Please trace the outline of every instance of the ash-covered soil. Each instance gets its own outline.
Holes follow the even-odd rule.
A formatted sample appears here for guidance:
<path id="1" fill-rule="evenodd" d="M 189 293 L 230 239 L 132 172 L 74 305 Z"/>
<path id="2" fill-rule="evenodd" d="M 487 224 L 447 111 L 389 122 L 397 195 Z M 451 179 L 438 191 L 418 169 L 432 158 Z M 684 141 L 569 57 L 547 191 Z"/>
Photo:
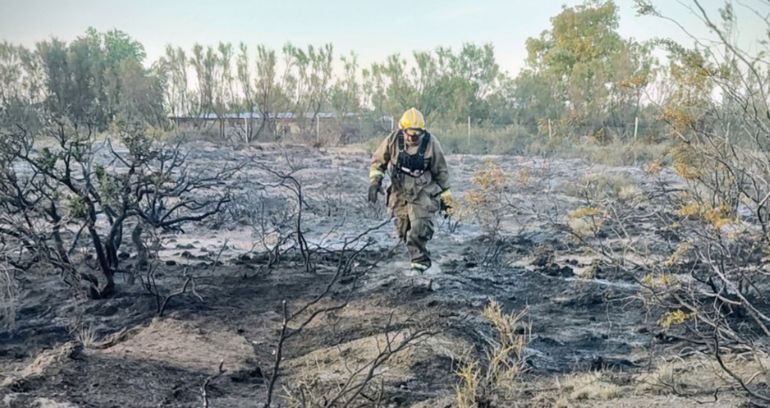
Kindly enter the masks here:
<path id="1" fill-rule="evenodd" d="M 695 406 L 714 397 L 660 386 L 648 380 L 679 350 L 679 343 L 658 328 L 658 316 L 646 307 L 635 277 L 607 267 L 547 220 L 579 207 L 581 188 L 589 179 L 615 180 L 643 190 L 661 178 L 675 179 L 671 171 L 651 176 L 638 167 L 609 168 L 580 161 L 504 156 L 449 156 L 453 193 L 457 198 L 473 188 L 473 174 L 492 159 L 511 177 L 497 238 L 492 239 L 472 216 L 454 226 L 451 220 L 437 219 L 437 230 L 431 245 L 435 266 L 422 277 L 407 273 L 408 259 L 389 222 L 346 247 L 346 243 L 389 219 L 382 205 L 366 203 L 368 155 L 358 148 L 315 149 L 297 146 L 261 145 L 235 149 L 199 143 L 186 145 L 194 172 L 248 159 L 249 164 L 236 178 L 222 182 L 235 188 L 231 207 L 201 225 L 185 228 L 184 233 L 162 235 L 154 265 L 159 289 L 164 295 L 179 291 L 188 280 L 188 290 L 170 299 L 159 317 L 157 300 L 138 281 L 132 285 L 119 276 L 117 295 L 105 300 L 77 299 L 55 274 L 42 270 L 19 275 L 14 327 L 0 330 L 0 406 L 19 407 L 204 407 L 202 387 L 205 382 L 209 407 L 260 406 L 265 403 L 284 317 L 283 300 L 289 316 L 323 293 L 329 293 L 287 325 L 291 332 L 316 311 L 327 308 L 283 343 L 281 369 L 273 391 L 273 406 L 322 406 L 326 398 L 349 385 L 348 379 L 368 375 L 371 362 L 412 334 L 421 334 L 407 347 L 392 354 L 372 371 L 373 379 L 352 406 L 453 406 L 458 367 L 472 359 L 484 360 L 484 352 L 496 335 L 480 313 L 492 299 L 507 313 L 527 312 L 520 330 L 531 335 L 525 350 L 526 369 L 517 380 L 523 406 Z M 309 268 L 293 238 L 279 246 L 279 259 L 265 252 L 297 227 L 285 222 L 297 207 L 295 197 L 271 172 L 291 173 L 301 185 L 304 203 L 301 227 L 311 252 Z M 587 385 L 614 392 L 576 393 L 577 385 L 568 385 L 582 375 L 596 380 Z M 738 400 L 726 389 L 711 406 L 736 406 Z M 129 246 L 124 246 L 124 264 L 131 265 L 137 253 Z M 657 226 L 639 226 L 638 236 Z M 342 264 L 347 273 L 332 282 Z M 681 376 L 690 372 L 679 366 Z"/>

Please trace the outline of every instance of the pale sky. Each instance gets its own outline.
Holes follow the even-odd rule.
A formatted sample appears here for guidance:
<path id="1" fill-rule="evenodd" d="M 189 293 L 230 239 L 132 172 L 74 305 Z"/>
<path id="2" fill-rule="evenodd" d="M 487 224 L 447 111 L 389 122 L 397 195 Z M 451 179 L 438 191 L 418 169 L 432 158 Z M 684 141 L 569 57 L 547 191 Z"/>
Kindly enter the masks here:
<path id="1" fill-rule="evenodd" d="M 570 6 L 582 3 L 574 0 L 482 0 L 373 1 L 225 0 L 192 1 L 188 0 L 138 0 L 128 1 L 92 0 L 0 0 L 0 40 L 29 46 L 53 36 L 66 41 L 73 40 L 91 26 L 103 32 L 117 27 L 145 45 L 149 63 L 157 59 L 169 43 L 189 50 L 195 42 L 211 46 L 220 41 L 238 43 L 242 41 L 249 45 L 264 44 L 279 51 L 287 41 L 299 46 L 333 43 L 336 56 L 355 51 L 364 67 L 395 52 L 409 58 L 413 50 L 428 50 L 447 45 L 457 50 L 463 43 L 493 43 L 499 63 L 504 70 L 515 74 L 524 64 L 526 39 L 537 35 L 550 27 L 549 19 L 559 13 L 563 4 Z M 615 0 L 620 9 L 620 34 L 642 41 L 657 36 L 674 38 L 688 44 L 693 43 L 673 24 L 656 18 L 635 16 L 632 0 Z M 681 21 L 697 35 L 706 35 L 707 31 L 685 8 L 686 0 L 656 0 L 657 7 Z M 741 39 L 748 44 L 756 42 L 765 29 L 754 16 L 749 23 L 741 24 Z M 750 14 L 741 4 L 756 4 L 762 14 L 770 14 L 770 7 L 751 0 L 735 0 L 741 17 Z M 705 7 L 714 11 L 725 2 L 720 0 L 700 0 Z"/>

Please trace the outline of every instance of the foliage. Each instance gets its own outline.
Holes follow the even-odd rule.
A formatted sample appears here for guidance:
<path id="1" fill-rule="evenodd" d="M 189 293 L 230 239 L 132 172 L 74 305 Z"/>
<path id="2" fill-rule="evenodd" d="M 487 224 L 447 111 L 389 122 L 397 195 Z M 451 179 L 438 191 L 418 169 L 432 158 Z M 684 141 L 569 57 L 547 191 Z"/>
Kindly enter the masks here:
<path id="1" fill-rule="evenodd" d="M 185 223 L 199 221 L 219 211 L 229 200 L 228 188 L 219 188 L 220 177 L 233 176 L 234 168 L 211 174 L 207 171 L 178 178 L 179 172 L 186 174 L 185 157 L 176 146 L 160 145 L 148 137 L 142 125 L 122 123 L 114 129 L 127 152 L 115 151 L 109 139 L 101 139 L 94 130 L 92 119 L 85 119 L 86 126 L 79 126 L 46 109 L 40 109 L 30 113 L 23 109 L 10 109 L 1 112 L 0 121 L 0 157 L 7 164 L 0 178 L 0 229 L 20 250 L 7 261 L 17 269 L 26 270 L 40 262 L 47 263 L 60 271 L 65 281 L 76 290 L 92 297 L 109 296 L 114 290 L 114 275 L 121 271 L 119 253 L 124 237 L 124 230 L 132 221 L 141 236 L 142 225 L 165 229 L 174 229 Z M 107 153 L 110 161 L 100 158 L 100 153 Z M 88 254 L 93 254 L 96 263 L 90 263 Z"/>
<path id="2" fill-rule="evenodd" d="M 649 46 L 621 38 L 617 31 L 619 19 L 617 7 L 613 1 L 590 1 L 574 7 L 564 7 L 561 13 L 551 19 L 551 29 L 527 40 L 527 67 L 516 79 L 515 99 L 519 104 L 518 116 L 520 121 L 533 128 L 542 118 L 550 118 L 557 124 L 558 132 L 568 137 L 578 127 L 588 135 L 597 137 L 602 141 L 608 141 L 605 126 L 621 123 L 632 123 L 641 113 L 641 101 L 644 90 L 652 78 L 654 61 L 651 57 Z"/>
<path id="3" fill-rule="evenodd" d="M 278 51 L 260 44 L 252 48 L 243 43 L 194 44 L 190 50 L 168 45 L 163 56 L 146 68 L 144 46 L 118 29 L 103 33 L 90 29 L 70 44 L 54 39 L 42 42 L 33 51 L 5 43 L 0 48 L 0 94 L 26 95 L 29 101 L 45 102 L 51 110 L 67 117 L 71 122 L 105 131 L 114 120 L 144 121 L 152 126 L 168 129 L 167 117 L 173 117 L 177 132 L 183 130 L 181 118 L 192 118 L 193 130 L 210 133 L 216 122 L 219 141 L 274 140 L 297 134 L 305 143 L 330 144 L 355 142 L 392 130 L 391 118 L 397 118 L 407 107 L 416 106 L 427 116 L 429 127 L 445 131 L 457 151 L 490 152 L 502 148 L 505 152 L 548 151 L 556 139 L 579 135 L 604 143 L 614 138 L 627 139 L 631 134 L 635 117 L 642 117 L 642 134 L 657 135 L 654 121 L 670 117 L 641 104 L 641 98 L 657 74 L 655 61 L 650 55 L 650 46 L 621 38 L 617 31 L 617 7 L 611 2 L 592 1 L 564 10 L 552 19 L 552 28 L 527 41 L 529 56 L 526 69 L 513 78 L 498 65 L 492 44 L 463 44 L 458 50 L 446 47 L 411 52 L 407 57 L 396 54 L 362 68 L 355 53 L 335 57 L 332 44 L 302 48 L 288 43 Z M 319 126 L 319 114 L 328 112 L 334 115 L 331 125 Z M 466 140 L 468 124 L 474 129 L 474 144 Z M 292 124 L 280 121 L 279 115 L 293 115 Z M 489 131 L 495 137 L 476 139 Z M 548 134 L 547 144 L 538 140 Z"/>
<path id="4" fill-rule="evenodd" d="M 465 193 L 461 200 L 456 200 L 449 213 L 459 221 L 470 219 L 478 221 L 486 233 L 493 237 L 498 236 L 503 214 L 502 208 L 507 204 L 505 195 L 508 182 L 508 177 L 498 163 L 490 159 L 484 162 L 483 166 L 474 172 L 471 189 Z"/>
<path id="5" fill-rule="evenodd" d="M 284 46 L 283 51 L 287 68 L 284 74 L 284 89 L 289 98 L 289 109 L 294 115 L 295 119 L 299 125 L 301 135 L 307 137 L 314 135 L 318 138 L 317 124 L 318 116 L 324 106 L 328 105 L 330 92 L 332 84 L 332 72 L 333 48 L 332 44 L 326 44 L 317 48 L 311 45 L 304 49 L 299 48 L 289 43 Z"/>
<path id="6" fill-rule="evenodd" d="M 486 406 L 505 406 L 519 398 L 516 383 L 520 376 L 526 369 L 526 359 L 524 355 L 524 351 L 530 340 L 530 328 L 526 326 L 523 320 L 527 313 L 527 309 L 517 313 L 507 314 L 503 312 L 499 304 L 493 300 L 486 305 L 482 313 L 487 323 L 494 328 L 496 339 L 490 339 L 483 360 L 471 360 L 460 366 L 456 374 L 460 379 L 459 384 L 455 385 L 455 397 L 458 407 L 467 408 Z"/>
<path id="7" fill-rule="evenodd" d="M 75 126 L 87 126 L 104 131 L 112 121 L 119 118 L 126 120 L 142 120 L 156 126 L 163 126 L 166 120 L 162 102 L 163 85 L 160 78 L 154 71 L 143 68 L 145 53 L 142 45 L 124 33 L 117 30 L 101 33 L 90 27 L 86 33 L 69 44 L 55 39 L 38 43 L 36 50 L 46 87 L 45 102 L 49 111 L 66 118 Z M 37 75 L 33 66 L 27 66 L 27 77 Z"/>

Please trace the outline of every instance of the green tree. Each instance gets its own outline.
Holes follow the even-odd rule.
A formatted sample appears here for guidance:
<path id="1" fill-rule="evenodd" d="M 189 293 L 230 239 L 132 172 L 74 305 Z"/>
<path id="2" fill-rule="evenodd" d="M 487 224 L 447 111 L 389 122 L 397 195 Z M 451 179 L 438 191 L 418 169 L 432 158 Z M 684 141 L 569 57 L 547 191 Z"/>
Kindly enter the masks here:
<path id="1" fill-rule="evenodd" d="M 407 63 L 398 53 L 387 57 L 385 61 L 381 63 L 373 63 L 368 73 L 368 89 L 375 93 L 370 98 L 373 102 L 375 106 L 375 110 L 381 111 L 384 116 L 398 116 L 408 107 L 417 105 L 417 92 L 408 76 Z"/>
<path id="2" fill-rule="evenodd" d="M 194 44 L 190 61 L 194 71 L 197 86 L 196 93 L 196 110 L 193 116 L 200 117 L 207 116 L 213 113 L 214 97 L 214 78 L 216 62 L 216 57 L 211 46 L 204 50 L 203 46 L 199 44 Z"/>
<path id="3" fill-rule="evenodd" d="M 184 115 L 191 114 L 194 110 L 193 106 L 195 101 L 191 97 L 191 90 L 188 84 L 188 63 L 185 51 L 180 47 L 175 48 L 169 45 L 165 50 L 165 55 L 161 57 L 158 63 L 158 68 L 164 78 L 164 97 L 165 105 L 172 117 L 178 117 Z"/>
<path id="4" fill-rule="evenodd" d="M 69 46 L 65 43 L 55 39 L 39 43 L 37 47 L 42 60 L 46 75 L 46 83 L 48 91 L 47 108 L 53 113 L 58 116 L 69 118 L 75 126 L 82 125 L 105 128 L 110 114 L 106 110 L 106 95 L 102 92 L 103 79 L 99 57 L 99 46 L 91 37 L 80 37 Z"/>
<path id="5" fill-rule="evenodd" d="M 524 115 L 528 122 L 540 115 L 550 118 L 554 113 L 565 127 L 576 127 L 594 135 L 606 135 L 605 126 L 632 121 L 633 117 L 621 116 L 622 112 L 638 111 L 641 92 L 648 82 L 652 62 L 646 48 L 623 38 L 617 32 L 619 20 L 617 7 L 613 1 L 590 0 L 581 5 L 563 9 L 561 13 L 551 19 L 551 28 L 538 36 L 527 40 L 527 66 L 517 79 L 517 97 L 522 99 L 520 106 L 535 110 Z M 634 109 L 629 109 L 628 105 L 635 105 Z"/>
<path id="6" fill-rule="evenodd" d="M 362 106 L 368 107 L 374 123 L 380 127 L 375 130 L 386 132 L 391 130 L 391 124 L 387 120 L 383 121 L 383 117 L 387 116 L 386 109 L 387 96 L 386 95 L 386 80 L 379 64 L 372 64 L 369 68 L 365 68 L 361 70 L 362 82 Z"/>
<path id="7" fill-rule="evenodd" d="M 98 43 L 101 50 L 102 71 L 105 93 L 110 117 L 116 115 L 121 107 L 125 108 L 126 104 L 121 101 L 124 92 L 131 91 L 126 83 L 129 79 L 137 86 L 136 77 L 142 75 L 144 59 L 146 55 L 143 45 L 122 31 L 112 30 L 102 34 L 98 33 L 94 28 L 88 28 L 86 37 L 94 44 Z"/>
<path id="8" fill-rule="evenodd" d="M 251 142 L 254 137 L 254 128 L 256 104 L 255 85 L 252 76 L 248 47 L 243 43 L 239 43 L 239 51 L 236 62 L 236 67 L 238 83 L 240 87 L 239 100 L 235 105 L 238 107 L 237 111 L 242 112 L 247 116 L 244 118 L 245 124 L 242 130 L 243 134 L 243 140 L 247 143 Z"/>
<path id="9" fill-rule="evenodd" d="M 215 59 L 215 67 L 216 73 L 214 77 L 214 110 L 219 122 L 219 133 L 221 141 L 225 139 L 226 119 L 227 112 L 232 112 L 234 97 L 234 80 L 232 70 L 232 63 L 233 51 L 232 44 L 220 42 L 217 47 L 218 54 Z"/>
<path id="10" fill-rule="evenodd" d="M 361 110 L 361 85 L 357 79 L 358 71 L 358 65 L 357 56 L 354 52 L 347 56 L 342 56 L 340 60 L 343 67 L 343 75 L 335 81 L 331 91 L 330 104 L 336 115 L 336 120 L 339 134 L 343 142 L 354 136 L 349 131 L 354 127 L 348 126 L 349 122 L 355 120 L 355 117 L 350 117 L 349 114 L 359 114 Z"/>
<path id="11" fill-rule="evenodd" d="M 164 89 L 168 88 L 161 64 L 155 64 L 149 71 L 136 61 L 126 60 L 121 63 L 120 67 L 119 76 L 122 88 L 121 95 L 117 107 L 118 117 L 122 121 L 142 122 L 158 128 L 168 128 L 167 110 L 164 104 Z"/>
<path id="12" fill-rule="evenodd" d="M 0 42 L 0 106 L 4 106 L 15 101 L 24 101 L 29 104 L 38 103 L 44 99 L 45 91 L 45 81 L 40 59 L 38 54 L 24 47 L 15 45 L 5 42 Z"/>
<path id="13" fill-rule="evenodd" d="M 500 82 L 504 80 L 500 73 L 500 69 L 495 59 L 493 46 L 489 44 L 479 46 L 472 44 L 465 44 L 457 55 L 446 53 L 449 59 L 451 83 L 455 84 L 454 89 L 454 100 L 452 106 L 456 107 L 454 114 L 455 120 L 461 121 L 469 116 L 480 120 L 489 117 L 490 106 L 488 98 L 495 94 L 498 98 L 502 95 L 498 93 Z"/>
<path id="14" fill-rule="evenodd" d="M 282 92 L 281 87 L 278 82 L 277 58 L 275 50 L 269 49 L 263 45 L 257 45 L 256 68 L 255 88 L 257 105 L 262 119 L 254 137 L 258 137 L 266 131 L 274 135 L 276 131 L 275 115 L 282 107 L 287 105 L 287 101 L 286 97 Z"/>
<path id="15" fill-rule="evenodd" d="M 333 46 L 329 43 L 317 48 L 311 45 L 304 49 L 299 48 L 289 43 L 284 46 L 283 51 L 287 64 L 287 70 L 285 76 L 285 83 L 289 94 L 293 94 L 291 109 L 304 137 L 314 133 L 313 126 L 315 126 L 318 115 L 324 107 L 328 106 L 332 79 Z"/>
<path id="16" fill-rule="evenodd" d="M 160 93 L 159 77 L 143 67 L 144 49 L 141 44 L 133 40 L 126 34 L 116 30 L 103 34 L 90 27 L 84 35 L 79 37 L 70 44 L 54 39 L 37 44 L 37 52 L 45 79 L 47 108 L 56 115 L 67 118 L 76 126 L 88 126 L 102 131 L 114 120 L 120 116 L 134 116 L 140 111 L 144 120 L 160 125 L 159 111 L 163 111 Z M 150 104 L 142 106 L 136 104 Z M 142 93 L 148 94 L 140 97 Z"/>
<path id="17" fill-rule="evenodd" d="M 412 54 L 414 61 L 411 65 L 397 54 L 389 56 L 385 62 L 373 64 L 371 68 L 363 71 L 364 88 L 367 95 L 364 99 L 373 107 L 374 111 L 387 116 L 398 116 L 407 107 L 416 106 L 432 121 L 465 122 L 469 116 L 479 122 L 490 120 L 491 102 L 498 104 L 494 109 L 500 113 L 500 106 L 509 106 L 510 89 L 504 91 L 504 84 L 509 85 L 495 60 L 492 44 L 480 46 L 466 43 L 459 52 L 455 53 L 449 48 L 440 47 L 432 51 L 417 51 Z"/>

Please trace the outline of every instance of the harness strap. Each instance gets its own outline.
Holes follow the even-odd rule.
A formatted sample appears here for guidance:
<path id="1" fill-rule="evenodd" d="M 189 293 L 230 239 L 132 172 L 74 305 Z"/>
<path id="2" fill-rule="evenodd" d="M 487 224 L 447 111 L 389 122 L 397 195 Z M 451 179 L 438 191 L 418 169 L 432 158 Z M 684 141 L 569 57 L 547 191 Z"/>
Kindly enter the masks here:
<path id="1" fill-rule="evenodd" d="M 420 177 L 425 171 L 425 155 L 430 139 L 430 133 L 426 132 L 423 135 L 417 153 L 414 155 L 410 155 L 406 153 L 405 148 L 404 135 L 402 130 L 397 132 L 398 155 L 396 169 L 400 172 L 413 177 Z M 422 167 L 413 169 L 409 167 L 415 166 L 415 159 L 420 164 L 416 165 Z"/>
<path id="2" fill-rule="evenodd" d="M 430 137 L 430 133 L 426 131 L 423 135 L 417 154 L 422 158 L 424 158 L 429 142 Z M 403 131 L 399 131 L 397 135 L 398 151 L 401 152 L 405 152 L 405 144 Z"/>
<path id="3" fill-rule="evenodd" d="M 413 177 L 420 177 L 424 172 L 424 170 L 412 170 L 402 166 L 402 167 L 399 168 L 400 171 L 409 175 Z"/>
<path id="4" fill-rule="evenodd" d="M 427 148 L 430 137 L 430 133 L 426 132 L 424 132 L 420 146 L 417 154 L 421 157 L 419 158 L 424 158 Z"/>

